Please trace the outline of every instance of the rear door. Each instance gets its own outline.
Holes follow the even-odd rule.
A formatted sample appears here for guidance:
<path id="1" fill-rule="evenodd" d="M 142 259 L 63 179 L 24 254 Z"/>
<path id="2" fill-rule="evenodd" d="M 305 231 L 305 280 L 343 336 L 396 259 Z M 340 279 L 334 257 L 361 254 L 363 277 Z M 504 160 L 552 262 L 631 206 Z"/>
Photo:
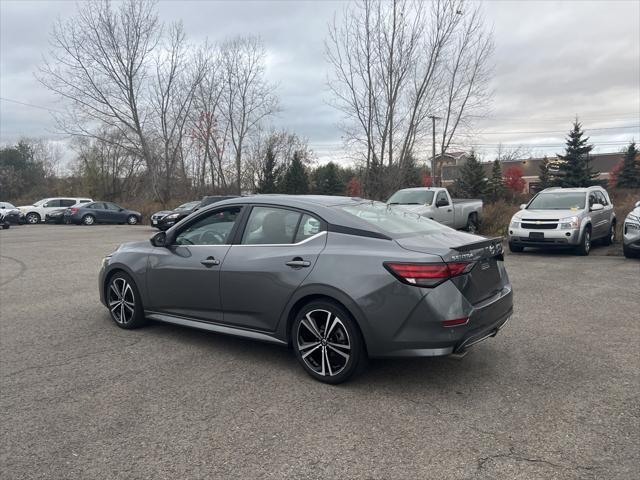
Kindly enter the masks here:
<path id="1" fill-rule="evenodd" d="M 284 307 L 295 291 L 312 270 L 320 253 L 324 249 L 326 242 L 326 226 L 324 222 L 308 213 L 280 207 L 262 206 L 254 206 L 251 211 L 241 238 L 237 244 L 232 245 L 222 265 L 221 278 L 221 289 L 225 323 L 247 328 L 268 331 L 274 331 Z"/>

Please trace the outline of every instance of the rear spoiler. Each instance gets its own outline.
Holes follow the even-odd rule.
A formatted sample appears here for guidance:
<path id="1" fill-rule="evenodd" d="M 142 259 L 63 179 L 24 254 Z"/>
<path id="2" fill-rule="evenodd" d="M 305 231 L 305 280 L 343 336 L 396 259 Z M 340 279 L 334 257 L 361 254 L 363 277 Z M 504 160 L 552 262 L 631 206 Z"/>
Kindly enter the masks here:
<path id="1" fill-rule="evenodd" d="M 499 237 L 489 238 L 475 242 L 470 243 L 450 248 L 459 252 L 464 252 L 488 247 L 493 245 L 495 248 L 496 244 L 500 245 L 500 250 L 502 250 L 502 244 L 504 237 Z"/>

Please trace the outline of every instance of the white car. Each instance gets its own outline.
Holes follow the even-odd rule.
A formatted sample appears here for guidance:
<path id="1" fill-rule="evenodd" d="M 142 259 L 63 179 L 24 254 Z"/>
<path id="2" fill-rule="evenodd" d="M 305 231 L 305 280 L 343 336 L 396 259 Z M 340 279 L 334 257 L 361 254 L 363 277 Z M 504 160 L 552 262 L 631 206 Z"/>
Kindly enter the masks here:
<path id="1" fill-rule="evenodd" d="M 40 200 L 32 205 L 22 206 L 18 207 L 19 209 L 25 217 L 26 223 L 31 224 L 36 224 L 45 220 L 46 214 L 62 208 L 70 207 L 79 204 L 92 202 L 92 199 L 85 197 L 52 197 Z"/>

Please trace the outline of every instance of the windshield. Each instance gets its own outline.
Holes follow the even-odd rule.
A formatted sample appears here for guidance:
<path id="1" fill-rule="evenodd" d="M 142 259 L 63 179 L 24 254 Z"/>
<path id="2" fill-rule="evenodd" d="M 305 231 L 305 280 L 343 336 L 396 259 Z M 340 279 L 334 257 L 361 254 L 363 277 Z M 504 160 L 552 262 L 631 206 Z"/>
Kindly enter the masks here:
<path id="1" fill-rule="evenodd" d="M 336 207 L 376 227 L 390 236 L 397 237 L 400 235 L 415 234 L 429 234 L 448 230 L 449 228 L 425 217 L 421 216 L 403 208 L 390 208 L 387 204 L 380 202 L 368 202 L 355 205 L 343 205 Z"/>
<path id="2" fill-rule="evenodd" d="M 33 206 L 40 206 L 44 204 L 49 199 L 43 199 L 41 200 L 40 200 L 34 203 Z"/>
<path id="3" fill-rule="evenodd" d="M 184 210 L 190 210 L 194 208 L 201 202 L 199 201 L 193 201 L 181 205 L 176 208 L 175 210 L 179 211 Z"/>
<path id="4" fill-rule="evenodd" d="M 390 204 L 413 205 L 419 205 L 424 204 L 429 205 L 433 202 L 434 192 L 429 190 L 400 190 L 392 195 L 389 199 L 387 203 Z"/>
<path id="5" fill-rule="evenodd" d="M 527 207 L 527 210 L 557 210 L 580 209 L 585 209 L 586 193 L 550 192 L 548 193 L 540 193 L 533 199 Z"/>

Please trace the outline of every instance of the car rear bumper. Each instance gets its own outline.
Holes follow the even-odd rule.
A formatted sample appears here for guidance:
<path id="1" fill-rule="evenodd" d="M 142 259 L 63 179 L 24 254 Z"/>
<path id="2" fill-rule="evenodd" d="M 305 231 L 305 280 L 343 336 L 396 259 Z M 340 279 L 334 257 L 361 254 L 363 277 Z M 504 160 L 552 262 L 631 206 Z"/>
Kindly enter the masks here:
<path id="1" fill-rule="evenodd" d="M 539 230 L 516 228 L 509 227 L 508 241 L 513 244 L 520 246 L 539 247 L 557 247 L 576 246 L 580 244 L 580 229 L 551 229 L 547 230 L 543 229 Z"/>
<path id="2" fill-rule="evenodd" d="M 443 285 L 426 296 L 423 302 L 403 324 L 393 340 L 380 349 L 370 349 L 370 356 L 375 357 L 424 357 L 441 356 L 462 352 L 473 345 L 496 335 L 513 314 L 513 296 L 511 285 L 507 284 L 490 298 L 471 306 L 451 283 L 450 287 Z M 444 327 L 442 322 L 454 318 L 468 318 L 468 322 L 464 325 L 453 327 Z M 445 291 L 438 292 L 443 286 Z"/>

